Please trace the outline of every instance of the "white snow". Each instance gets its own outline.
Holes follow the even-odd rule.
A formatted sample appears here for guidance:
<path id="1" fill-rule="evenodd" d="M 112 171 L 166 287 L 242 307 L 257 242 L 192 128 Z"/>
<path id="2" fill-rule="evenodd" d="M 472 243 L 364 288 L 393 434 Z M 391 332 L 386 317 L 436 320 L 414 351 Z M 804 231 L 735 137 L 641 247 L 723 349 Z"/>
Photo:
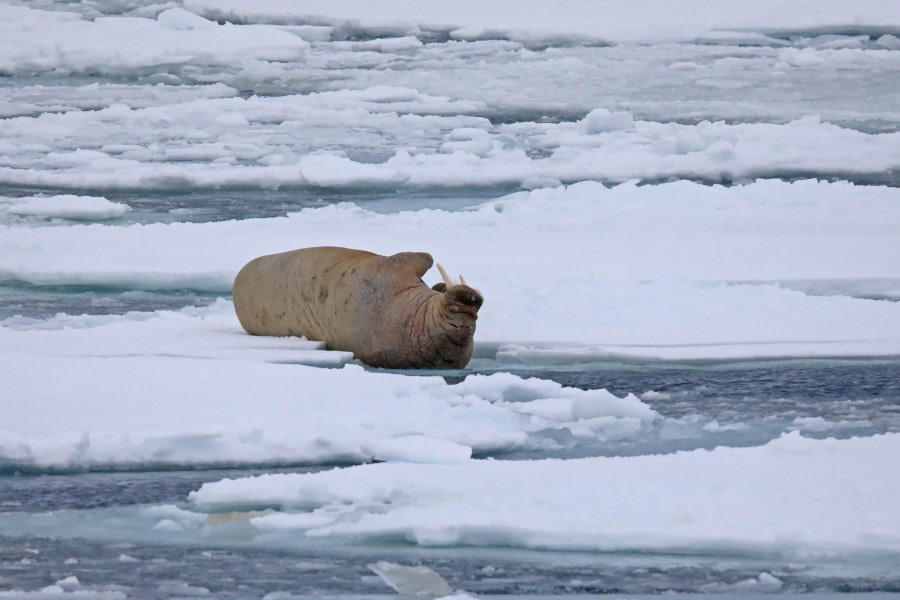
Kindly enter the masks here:
<path id="1" fill-rule="evenodd" d="M 428 546 L 483 545 L 564 550 L 718 552 L 731 550 L 808 555 L 846 554 L 862 551 L 896 553 L 900 548 L 900 518 L 893 504 L 900 489 L 900 477 L 882 466 L 900 460 L 900 434 L 844 440 L 812 440 L 790 433 L 760 448 L 723 448 L 666 455 L 520 462 L 475 461 L 460 465 L 374 464 L 303 475 L 268 475 L 206 484 L 190 496 L 196 508 L 212 512 L 275 506 L 289 514 L 315 514 L 326 522 L 309 523 L 305 536 L 393 539 Z M 276 512 L 249 520 L 260 528 L 281 513 Z M 298 536 L 296 527 L 284 533 Z"/>
<path id="2" fill-rule="evenodd" d="M 0 216 L 4 212 L 9 215 L 50 219 L 62 219 L 78 221 L 96 221 L 113 219 L 121 217 L 131 209 L 127 204 L 113 202 L 101 197 L 66 195 L 58 195 L 46 197 L 8 198 L 0 197 Z"/>
<path id="3" fill-rule="evenodd" d="M 198 99 L 137 109 L 119 103 L 100 110 L 12 118 L 0 121 L 0 131 L 6 151 L 0 146 L 0 182 L 15 185 L 102 189 L 140 188 L 299 187 L 387 187 L 531 185 L 534 180 L 623 182 L 632 179 L 694 178 L 712 180 L 744 180 L 771 175 L 842 175 L 875 179 L 900 168 L 900 133 L 866 133 L 827 123 L 814 116 L 783 123 L 731 123 L 702 121 L 697 124 L 663 123 L 635 120 L 632 113 L 597 107 L 580 121 L 553 123 L 521 122 L 498 126 L 483 118 L 464 115 L 478 110 L 479 103 L 432 96 L 407 88 L 380 87 L 359 92 L 337 91 L 302 96 Z M 345 147 L 368 148 L 369 156 L 347 157 Z"/>
<path id="4" fill-rule="evenodd" d="M 478 360 L 495 358 L 500 364 L 550 365 L 597 361 L 613 356 L 692 358 L 898 354 L 900 345 L 900 303 L 851 297 L 872 278 L 900 282 L 900 207 L 895 189 L 835 183 L 761 181 L 728 188 L 682 182 L 652 186 L 583 184 L 516 194 L 463 212 L 423 211 L 379 215 L 348 204 L 305 210 L 285 218 L 197 224 L 44 227 L 0 226 L 0 278 L 40 285 L 104 285 L 132 289 L 174 289 L 185 287 L 227 293 L 236 270 L 251 257 L 307 244 L 357 245 L 384 253 L 428 249 L 454 273 L 464 273 L 487 297 L 476 335 Z M 110 465 L 232 464 L 388 460 L 464 463 L 472 453 L 559 446 L 547 432 L 564 430 L 576 445 L 645 435 L 658 416 L 636 398 L 561 388 L 556 384 L 501 375 L 449 387 L 440 379 L 371 373 L 349 364 L 351 357 L 302 340 L 252 337 L 241 332 L 230 302 L 222 299 L 206 308 L 92 317 L 60 315 L 47 321 L 14 317 L 0 322 L 0 372 L 9 409 L 5 410 L 0 453 L 5 464 L 62 469 Z M 776 283 L 827 279 L 843 295 L 813 296 Z M 342 367 L 331 371 L 308 365 Z M 152 414 L 134 407 L 153 406 Z"/>
<path id="5" fill-rule="evenodd" d="M 242 26 L 220 25 L 177 7 L 167 9 L 155 19 L 128 17 L 103 17 L 88 21 L 73 13 L 39 10 L 4 3 L 0 5 L 0 74 L 24 74 L 47 71 L 70 73 L 89 71 L 111 74 L 126 73 L 150 67 L 208 64 L 231 64 L 254 60 L 298 60 L 310 45 L 297 36 L 274 27 L 255 25 Z"/>
<path id="6" fill-rule="evenodd" d="M 233 276 L 245 262 L 256 256 L 308 245 L 346 245 L 388 254 L 408 250 L 427 250 L 453 272 L 464 274 L 486 297 L 475 340 L 498 345 L 505 359 L 542 361 L 591 360 L 611 354 L 707 358 L 740 356 L 894 354 L 900 346 L 900 304 L 852 297 L 869 291 L 872 280 L 895 285 L 900 279 L 900 204 L 896 188 L 854 186 L 846 183 L 760 181 L 746 186 L 712 187 L 683 182 L 651 186 L 620 185 L 611 189 L 592 182 L 513 195 L 472 210 L 452 213 L 429 210 L 388 215 L 372 213 L 350 204 L 305 210 L 284 218 L 198 224 L 44 227 L 4 227 L 0 239 L 0 278 L 38 285 L 96 285 L 148 290 L 187 288 L 228 293 Z M 814 296 L 788 288 L 804 281 L 830 282 L 831 296 Z"/>
<path id="7" fill-rule="evenodd" d="M 98 73 L 139 76 L 141 85 L 27 86 L 0 97 L 0 114 L 16 117 L 0 121 L 0 184 L 75 189 L 264 187 L 534 185 L 538 182 L 658 180 L 674 177 L 739 180 L 774 175 L 856 176 L 876 180 L 900 168 L 900 136 L 892 126 L 881 134 L 848 129 L 835 123 L 866 129 L 897 119 L 896 91 L 890 87 L 900 68 L 890 41 L 900 29 L 900 17 L 889 6 L 830 0 L 827 8 L 741 1 L 724 10 L 683 10 L 655 0 L 624 4 L 573 2 L 569 10 L 541 2 L 511 10 L 506 1 L 468 11 L 434 2 L 399 2 L 375 11 L 356 2 L 303 3 L 194 0 L 151 17 L 110 16 L 87 20 L 79 14 L 0 4 L 0 72 L 13 75 Z M 542 35 L 573 42 L 597 40 L 654 42 L 650 46 L 531 51 L 518 42 L 496 41 L 424 45 L 415 35 L 429 37 L 428 30 L 465 38 L 497 35 L 526 40 Z M 666 40 L 732 41 L 761 32 L 790 35 L 789 43 L 766 36 L 768 47 L 723 58 L 713 46 L 660 44 Z M 775 73 L 780 83 L 821 79 L 826 99 L 785 102 L 765 91 Z M 300 38 L 325 22 L 348 35 L 363 32 L 401 36 L 355 42 L 319 40 L 314 47 Z M 564 122 L 493 123 L 483 117 L 521 113 L 565 115 Z M 274 87 L 284 95 L 236 97 L 238 90 Z M 882 31 L 875 49 L 861 43 L 858 31 Z M 849 110 L 847 95 L 863 85 L 870 93 Z M 219 24 L 204 17 L 259 21 L 264 24 Z M 647 64 L 635 70 L 635 54 Z M 322 84 L 308 91 L 309 80 Z M 639 113 L 662 121 L 641 120 Z"/>
<path id="8" fill-rule="evenodd" d="M 448 386 L 442 378 L 366 372 L 355 364 L 329 370 L 305 364 L 340 366 L 351 358 L 344 353 L 311 350 L 321 344 L 288 339 L 251 337 L 241 332 L 228 302 L 209 309 L 187 309 L 179 313 L 134 314 L 123 317 L 60 318 L 61 328 L 0 328 L 0 377 L 6 383 L 0 397 L 6 407 L 0 434 L 0 464 L 67 470 L 104 466 L 354 462 L 376 460 L 455 463 L 467 460 L 473 451 L 486 452 L 545 446 L 547 431 L 564 430 L 584 443 L 640 434 L 659 416 L 635 397 L 618 398 L 603 390 L 583 391 L 536 379 L 526 380 L 506 374 L 468 378 L 463 384 Z M 538 402 L 546 397 L 560 406 L 548 414 Z M 52 421 L 37 417 L 52 414 Z"/>
<path id="9" fill-rule="evenodd" d="M 6 118 L 43 112 L 47 113 L 86 110 L 90 110 L 111 104 L 123 104 L 133 108 L 144 108 L 161 104 L 174 104 L 198 98 L 214 98 L 237 96 L 238 91 L 220 83 L 193 86 L 183 85 L 165 85 L 161 83 L 142 85 L 132 85 L 109 83 L 91 83 L 66 89 L 65 98 L 61 97 L 59 86 L 37 85 L 24 85 L 5 90 L 4 96 L 0 98 L 0 116 Z"/>

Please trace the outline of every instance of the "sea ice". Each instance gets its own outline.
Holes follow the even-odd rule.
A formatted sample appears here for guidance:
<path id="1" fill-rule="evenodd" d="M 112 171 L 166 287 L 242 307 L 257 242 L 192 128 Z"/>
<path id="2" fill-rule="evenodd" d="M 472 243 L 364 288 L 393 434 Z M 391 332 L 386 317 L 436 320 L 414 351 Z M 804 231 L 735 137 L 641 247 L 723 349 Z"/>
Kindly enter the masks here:
<path id="1" fill-rule="evenodd" d="M 99 221 L 119 218 L 131 209 L 127 204 L 113 202 L 101 197 L 66 195 L 45 197 L 39 196 L 24 198 L 6 198 L 0 197 L 0 217 L 4 212 L 8 215 L 27 217 L 36 217 L 46 219 L 61 219 L 77 221 Z"/>
<path id="2" fill-rule="evenodd" d="M 85 318 L 68 321 L 74 326 L 58 329 L 0 329 L 0 374 L 20 400 L 8 403 L 0 433 L 0 465 L 5 469 L 71 470 L 113 465 L 139 467 L 147 466 L 351 462 L 375 460 L 442 462 L 465 462 L 473 452 L 495 452 L 544 443 L 545 431 L 572 428 L 574 438 L 588 443 L 598 438 L 637 435 L 659 416 L 633 396 L 619 398 L 603 390 L 584 391 L 541 380 L 526 380 L 507 374 L 473 377 L 458 385 L 448 385 L 442 378 L 368 372 L 353 364 L 337 370 L 299 365 L 310 351 L 321 365 L 331 358 L 337 366 L 350 360 L 346 353 L 329 353 L 299 339 L 260 338 L 242 334 L 228 302 L 220 306 L 179 313 L 133 314 L 124 318 Z M 522 401 L 552 398 L 561 407 L 551 415 Z M 52 421 L 35 417 L 52 413 Z"/>
<path id="3" fill-rule="evenodd" d="M 189 498 L 200 511 L 224 511 L 230 507 L 279 506 L 286 512 L 316 511 L 316 515 L 332 515 L 329 525 L 311 524 L 305 536 L 391 539 L 427 546 L 484 545 L 558 550 L 704 552 L 737 550 L 762 553 L 817 555 L 868 553 L 891 555 L 900 552 L 900 520 L 893 502 L 900 490 L 900 477 L 887 473 L 882 465 L 900 459 L 900 434 L 838 440 L 811 440 L 794 433 L 755 448 L 720 448 L 672 454 L 556 461 L 473 461 L 458 465 L 373 464 L 302 475 L 267 475 L 205 484 Z M 770 578 L 761 576 L 759 584 L 773 584 Z"/>
<path id="4" fill-rule="evenodd" d="M 238 27 L 227 24 L 220 25 L 177 7 L 166 9 L 155 19 L 128 17 L 103 17 L 89 22 L 74 13 L 33 9 L 4 3 L 0 7 L 0 72 L 9 75 L 50 71 L 72 73 L 101 71 L 108 74 L 126 73 L 150 67 L 199 64 L 238 64 L 251 60 L 298 60 L 310 45 L 293 34 L 273 27 L 259 25 Z"/>
<path id="5" fill-rule="evenodd" d="M 513 0 L 400 0 L 375 7 L 360 0 L 186 0 L 178 3 L 45 2 L 0 4 L 0 113 L 0 291 L 89 295 L 179 292 L 221 297 L 200 308 L 105 315 L 18 316 L 0 321 L 0 472 L 340 463 L 367 463 L 304 475 L 270 475 L 205 484 L 184 505 L 0 514 L 3 534 L 115 537 L 175 542 L 305 546 L 383 542 L 439 547 L 460 545 L 611 552 L 875 559 L 891 563 L 900 553 L 898 433 L 840 440 L 807 438 L 870 431 L 872 421 L 761 416 L 765 424 L 721 421 L 710 414 L 668 419 L 633 394 L 578 389 L 501 372 L 400 374 L 363 369 L 350 355 L 304 339 L 257 338 L 242 332 L 227 297 L 236 271 L 254 256 L 303 246 L 342 245 L 384 253 L 423 249 L 485 293 L 472 367 L 494 372 L 510 366 L 544 369 L 635 357 L 654 360 L 900 355 L 900 135 L 897 131 L 900 12 L 887 2 L 734 0 L 725 11 L 716 0 L 608 2 Z M 382 215 L 352 203 L 325 204 L 277 218 L 167 224 L 145 220 L 189 219 L 183 207 L 167 213 L 166 196 L 251 189 L 336 197 L 384 196 L 401 210 Z M 425 570 L 380 561 L 374 570 L 397 590 L 451 594 L 448 584 Z M 60 570 L 33 592 L 0 592 L 6 597 L 122 598 L 119 591 L 96 590 Z M 517 188 L 528 189 L 452 212 L 424 208 L 414 195 L 499 196 Z M 781 591 L 782 579 L 760 569 L 719 592 Z M 164 582 L 157 595 L 207 595 L 208 588 Z M 674 392 L 645 391 L 645 401 L 682 401 Z M 497 460 L 533 455 L 594 456 L 561 460 Z M 147 564 L 123 553 L 120 562 Z"/>
<path id="6" fill-rule="evenodd" d="M 717 181 L 743 181 L 766 176 L 841 176 L 879 183 L 900 169 L 900 132 L 866 133 L 808 117 L 785 123 L 733 123 L 701 121 L 695 124 L 635 120 L 630 112 L 596 108 L 577 122 L 494 124 L 484 118 L 465 115 L 477 109 L 468 102 L 428 95 L 409 88 L 372 88 L 361 92 L 325 92 L 300 96 L 194 99 L 178 104 L 135 109 L 120 103 L 95 111 L 80 111 L 5 119 L 0 124 L 5 149 L 0 157 L 0 183 L 61 188 L 144 189 L 247 187 L 263 188 L 302 187 L 395 189 L 400 188 L 528 185 L 536 179 L 575 182 L 590 180 L 609 182 L 690 178 Z"/>
<path id="7" fill-rule="evenodd" d="M 385 561 L 381 561 L 367 566 L 380 577 L 383 581 L 401 595 L 440 597 L 450 595 L 453 591 L 446 581 L 434 570 L 426 566 L 407 566 Z"/>
<path id="8" fill-rule="evenodd" d="M 606 353 L 685 358 L 822 354 L 889 354 L 897 352 L 900 304 L 869 300 L 874 284 L 888 294 L 900 280 L 899 214 L 896 189 L 839 183 L 762 181 L 730 188 L 681 182 L 651 186 L 624 184 L 611 188 L 592 182 L 513 195 L 463 212 L 425 211 L 377 214 L 349 204 L 304 210 L 284 218 L 197 224 L 45 227 L 0 226 L 0 280 L 40 285 L 106 286 L 124 290 L 191 290 L 228 294 L 235 272 L 252 257 L 303 246 L 346 245 L 386 254 L 423 249 L 481 289 L 487 298 L 475 342 L 496 344 L 507 359 L 523 361 L 595 360 Z M 827 297 L 803 293 L 827 289 Z"/>
<path id="9" fill-rule="evenodd" d="M 859 4 L 845 0 L 829 0 L 825 3 L 808 0 L 793 2 L 789 8 L 776 1 L 741 0 L 731 2 L 726 12 L 713 0 L 694 0 L 690 11 L 661 0 L 642 0 L 625 4 L 614 2 L 585 3 L 574 1 L 550 4 L 536 0 L 501 0 L 486 6 L 473 0 L 458 0 L 454 2 L 403 0 L 375 8 L 360 0 L 313 0 L 299 5 L 289 0 L 184 0 L 185 8 L 212 19 L 223 19 L 241 23 L 328 24 L 340 35 L 416 35 L 428 38 L 448 36 L 462 40 L 501 38 L 524 40 L 536 43 L 632 42 L 655 43 L 694 40 L 714 31 L 761 31 L 773 33 L 792 33 L 850 29 L 854 30 L 895 31 L 900 27 L 900 15 L 889 6 L 880 4 Z"/>

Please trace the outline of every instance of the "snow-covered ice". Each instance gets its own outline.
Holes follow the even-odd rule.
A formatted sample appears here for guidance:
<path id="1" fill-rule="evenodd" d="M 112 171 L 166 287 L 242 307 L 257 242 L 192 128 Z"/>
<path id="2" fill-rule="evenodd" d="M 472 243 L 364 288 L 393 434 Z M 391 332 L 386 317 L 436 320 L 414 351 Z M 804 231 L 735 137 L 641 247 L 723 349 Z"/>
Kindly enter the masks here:
<path id="1" fill-rule="evenodd" d="M 265 60 L 286 61 L 299 59 L 309 44 L 295 35 L 270 27 L 220 25 L 177 7 L 166 9 L 154 19 L 123 17 L 102 17 L 89 22 L 72 13 L 39 10 L 4 3 L 0 9 L 0 71 L 6 75 L 47 71 L 60 72 L 101 71 L 108 74 L 129 73 L 160 66 L 200 64 L 231 64 L 247 60 Z"/>
<path id="2" fill-rule="evenodd" d="M 146 467 L 150 466 L 229 465 L 359 462 L 375 459 L 454 463 L 467 460 L 472 452 L 486 453 L 553 444 L 548 432 L 564 430 L 588 443 L 600 438 L 623 439 L 649 428 L 658 415 L 634 396 L 619 398 L 603 390 L 581 391 L 550 382 L 497 374 L 450 386 L 440 377 L 411 377 L 386 373 L 370 373 L 355 365 L 330 370 L 291 363 L 302 362 L 339 365 L 350 357 L 340 353 L 303 351 L 313 344 L 251 338 L 239 333 L 232 320 L 213 314 L 201 320 L 172 314 L 170 325 L 141 321 L 107 326 L 117 330 L 99 338 L 140 339 L 142 332 L 179 329 L 182 349 L 151 348 L 143 342 L 106 345 L 90 342 L 98 338 L 96 329 L 46 331 L 48 345 L 40 356 L 25 352 L 3 354 L 0 372 L 9 389 L 17 390 L 18 401 L 5 410 L 0 456 L 7 468 L 64 470 L 117 466 Z M 208 336 L 190 348 L 192 335 L 205 329 L 217 330 L 215 343 Z M 52 378 L 36 378 L 40 371 L 55 373 Z M 37 417 L 47 414 L 55 415 L 51 422 Z M 37 342 L 33 331 L 22 338 Z"/>
<path id="3" fill-rule="evenodd" d="M 347 245 L 387 254 L 412 249 L 429 251 L 454 272 L 462 273 L 485 293 L 486 302 L 476 338 L 477 342 L 519 346 L 565 343 L 556 353 L 617 353 L 686 358 L 822 354 L 895 355 L 900 344 L 900 304 L 866 299 L 874 287 L 890 298 L 900 280 L 900 215 L 896 188 L 856 186 L 845 183 L 761 181 L 729 188 L 682 182 L 652 186 L 620 185 L 611 189 L 593 182 L 516 194 L 463 212 L 412 211 L 383 215 L 348 204 L 305 210 L 284 218 L 196 224 L 40 227 L 5 226 L 0 244 L 0 279 L 31 284 L 104 286 L 125 290 L 189 289 L 227 294 L 236 271 L 252 257 L 302 246 Z M 830 285 L 830 296 L 805 294 L 807 280 L 812 287 Z"/>
<path id="4" fill-rule="evenodd" d="M 45 219 L 61 219 L 77 221 L 99 221 L 113 219 L 120 217 L 130 210 L 129 206 L 121 203 L 111 202 L 105 198 L 100 197 L 65 195 L 46 197 L 41 196 L 26 198 L 0 198 L 0 214 L 27 217 L 37 217 Z"/>
<path id="5" fill-rule="evenodd" d="M 360 0 L 0 1 L 0 309 L 0 404 L 0 474 L 158 469 L 321 466 L 323 471 L 208 482 L 177 504 L 80 510 L 0 512 L 0 536 L 75 537 L 115 542 L 302 548 L 366 546 L 469 547 L 639 555 L 754 556 L 776 564 L 812 560 L 830 577 L 840 557 L 880 567 L 900 557 L 900 526 L 894 505 L 899 492 L 900 434 L 886 415 L 765 414 L 742 420 L 687 410 L 672 417 L 666 404 L 691 404 L 676 388 L 578 389 L 543 378 L 559 370 L 596 370 L 612 362 L 661 370 L 680 361 L 841 358 L 890 364 L 900 353 L 900 10 L 890 2 L 746 0 L 673 2 L 403 0 L 375 5 Z M 473 363 L 464 371 L 411 374 L 367 369 L 345 353 L 308 340 L 250 337 L 240 329 L 229 297 L 232 278 L 244 263 L 262 254 L 315 245 L 342 245 L 383 253 L 423 250 L 484 293 Z M 385 559 L 365 562 L 396 591 L 454 592 L 435 571 Z M 0 592 L 5 597 L 131 597 L 66 570 L 28 591 Z M 784 570 L 760 568 L 737 579 L 712 582 L 701 591 L 764 592 L 790 590 Z M 207 587 L 173 580 L 159 584 L 157 596 L 213 594 Z M 137 568 L 145 563 L 123 547 L 117 562 Z M 861 380 L 850 384 L 866 400 L 874 387 Z"/>
<path id="6" fill-rule="evenodd" d="M 895 434 L 850 440 L 810 440 L 793 433 L 758 448 L 726 448 L 668 455 L 529 462 L 473 461 L 464 465 L 420 466 L 405 464 L 368 465 L 306 475 L 269 475 L 207 484 L 190 496 L 195 507 L 211 511 L 278 507 L 279 511 L 253 518 L 249 522 L 267 533 L 279 525 L 266 525 L 273 518 L 294 536 L 300 528 L 307 537 L 340 536 L 391 538 L 423 545 L 493 545 L 566 550 L 640 551 L 667 550 L 699 552 L 705 550 L 828 554 L 900 550 L 900 522 L 892 500 L 900 490 L 900 477 L 885 472 L 883 465 L 900 459 L 900 436 Z M 291 526 L 290 514 L 306 525 Z M 869 459 L 876 454 L 886 463 Z"/>
<path id="7" fill-rule="evenodd" d="M 839 183 L 762 181 L 729 189 L 683 182 L 652 186 L 585 184 L 519 193 L 463 212 L 423 211 L 378 215 L 349 204 L 311 209 L 283 218 L 198 224 L 26 226 L 5 224 L 0 262 L 3 278 L 39 285 L 81 285 L 143 290 L 190 288 L 227 294 L 235 271 L 250 257 L 293 247 L 298 238 L 311 245 L 357 245 L 386 253 L 427 247 L 452 270 L 466 274 L 488 298 L 477 331 L 477 356 L 515 364 L 562 364 L 622 356 L 669 359 L 774 356 L 892 355 L 900 352 L 900 304 L 853 296 L 873 281 L 900 282 L 896 190 Z M 0 323 L 0 364 L 11 404 L 5 422 L 4 462 L 40 468 L 86 468 L 94 465 L 279 463 L 377 459 L 460 460 L 471 454 L 541 444 L 528 433 L 568 427 L 594 439 L 640 432 L 652 413 L 574 415 L 566 405 L 583 392 L 501 379 L 475 393 L 476 404 L 458 403 L 474 380 L 455 387 L 434 380 L 368 373 L 354 366 L 327 372 L 308 365 L 343 366 L 352 358 L 309 342 L 249 337 L 241 331 L 229 301 L 221 300 L 205 308 L 91 317 L 61 315 L 49 320 L 12 317 Z M 532 398 L 561 403 L 545 415 L 537 404 L 498 406 L 508 387 L 522 386 Z M 811 295 L 787 287 L 806 280 L 831 282 L 834 295 Z M 49 424 L 35 416 L 62 411 L 68 415 Z M 158 410 L 152 419 L 133 407 L 152 405 Z"/>
<path id="8" fill-rule="evenodd" d="M 8 119 L 1 122 L 0 182 L 13 185 L 96 189 L 257 187 L 347 187 L 400 188 L 519 185 L 531 188 L 543 182 L 655 180 L 690 178 L 717 181 L 749 180 L 757 177 L 833 175 L 876 181 L 900 170 L 900 133 L 866 133 L 822 122 L 815 116 L 780 124 L 708 122 L 688 124 L 635 121 L 630 113 L 595 109 L 577 122 L 494 124 L 482 117 L 432 114 L 437 110 L 466 111 L 468 106 L 408 89 L 389 88 L 355 93 L 329 92 L 299 97 L 203 99 L 178 104 L 133 109 L 121 103 L 96 111 L 78 111 Z"/>
<path id="9" fill-rule="evenodd" d="M 643 0 L 623 4 L 615 1 L 588 2 L 576 0 L 559 5 L 532 0 L 525 2 L 510 0 L 493 2 L 487 7 L 471 0 L 445 3 L 434 0 L 403 0 L 374 8 L 362 0 L 312 1 L 299 5 L 288 0 L 185 0 L 186 7 L 205 16 L 243 22 L 328 25 L 351 35 L 355 33 L 438 36 L 449 36 L 455 39 L 495 39 L 499 37 L 542 41 L 643 42 L 693 41 L 713 32 L 791 33 L 839 30 L 900 32 L 900 17 L 891 6 L 878 3 L 859 5 L 840 0 L 821 2 L 807 0 L 795 2 L 788 8 L 776 2 L 731 1 L 726 11 L 714 0 L 694 0 L 689 11 L 662 0 Z"/>

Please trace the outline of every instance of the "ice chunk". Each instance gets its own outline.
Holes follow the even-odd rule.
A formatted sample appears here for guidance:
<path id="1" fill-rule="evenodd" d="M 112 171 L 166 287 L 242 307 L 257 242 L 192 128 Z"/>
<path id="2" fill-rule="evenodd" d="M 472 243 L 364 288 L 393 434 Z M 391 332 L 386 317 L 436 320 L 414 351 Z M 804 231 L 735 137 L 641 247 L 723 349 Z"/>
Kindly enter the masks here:
<path id="1" fill-rule="evenodd" d="M 69 590 L 77 588 L 81 586 L 81 584 L 79 580 L 76 576 L 72 575 L 59 580 L 54 584 L 66 590 Z"/>
<path id="2" fill-rule="evenodd" d="M 623 111 L 612 112 L 604 108 L 598 108 L 591 111 L 580 123 L 586 133 L 591 134 L 622 130 L 629 130 L 634 128 L 634 119 L 631 113 Z"/>
<path id="3" fill-rule="evenodd" d="M 190 30 L 216 28 L 217 24 L 213 22 L 181 8 L 173 7 L 162 12 L 158 15 L 157 20 L 160 24 L 169 29 L 178 30 Z"/>
<path id="4" fill-rule="evenodd" d="M 4 203 L 9 203 L 6 208 L 6 212 L 13 215 L 74 220 L 103 220 L 119 218 L 132 209 L 127 204 L 110 201 L 102 197 L 67 195 L 58 195 L 49 197 L 35 197 L 16 199 L 0 198 L 0 212 L 4 207 Z"/>
<path id="5" fill-rule="evenodd" d="M 890 50 L 900 50 L 900 38 L 894 35 L 890 34 L 884 34 L 877 39 L 876 42 L 877 45 Z"/>
<path id="6" fill-rule="evenodd" d="M 358 541 L 362 539 L 392 540 L 435 546 L 477 545 L 559 550 L 720 553 L 740 549 L 758 552 L 800 552 L 807 555 L 895 556 L 900 549 L 900 516 L 895 509 L 900 479 L 886 476 L 887 466 L 900 460 L 900 434 L 894 433 L 863 438 L 815 440 L 791 433 L 763 446 L 706 450 L 659 455 L 538 461 L 469 461 L 460 465 L 372 464 L 311 474 L 261 477 L 206 483 L 190 499 L 201 508 L 229 503 L 251 506 L 256 503 L 304 506 L 334 517 L 331 523 L 306 531 L 306 535 Z M 747 585 L 775 589 L 781 582 L 766 572 Z"/>
<path id="7" fill-rule="evenodd" d="M 363 446 L 364 451 L 371 454 L 375 460 L 393 462 L 435 463 L 457 463 L 466 461 L 471 458 L 472 451 L 471 447 L 450 441 L 433 438 L 421 435 L 410 435 L 390 438 L 383 438 L 370 441 Z"/>
<path id="8" fill-rule="evenodd" d="M 369 185 L 389 182 L 400 183 L 406 178 L 394 170 L 380 165 L 359 163 L 341 156 L 325 154 L 304 156 L 298 166 L 304 180 L 310 185 L 323 186 L 350 186 L 364 183 Z"/>
<path id="9" fill-rule="evenodd" d="M 384 561 L 370 564 L 367 567 L 381 577 L 384 582 L 400 594 L 405 595 L 440 597 L 450 595 L 453 591 L 444 578 L 432 569 L 424 565 L 414 566 L 406 566 Z"/>

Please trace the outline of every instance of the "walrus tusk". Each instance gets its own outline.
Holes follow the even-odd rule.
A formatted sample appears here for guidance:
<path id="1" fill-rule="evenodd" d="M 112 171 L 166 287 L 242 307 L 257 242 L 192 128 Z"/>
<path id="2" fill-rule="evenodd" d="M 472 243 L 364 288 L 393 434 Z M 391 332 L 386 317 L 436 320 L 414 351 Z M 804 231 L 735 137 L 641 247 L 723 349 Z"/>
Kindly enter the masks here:
<path id="1" fill-rule="evenodd" d="M 460 275 L 460 283 L 463 285 L 468 285 L 466 281 L 462 275 Z"/>
<path id="2" fill-rule="evenodd" d="M 445 270 L 440 263 L 435 264 L 442 276 L 444 282 L 447 288 L 453 287 L 455 285 Z"/>

